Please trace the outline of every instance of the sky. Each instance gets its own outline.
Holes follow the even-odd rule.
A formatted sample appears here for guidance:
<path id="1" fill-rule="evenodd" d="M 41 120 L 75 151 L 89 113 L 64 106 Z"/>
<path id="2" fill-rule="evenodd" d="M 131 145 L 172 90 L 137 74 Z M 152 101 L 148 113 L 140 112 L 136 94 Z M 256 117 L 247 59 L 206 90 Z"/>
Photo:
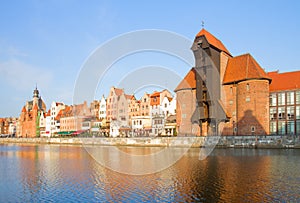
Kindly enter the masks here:
<path id="1" fill-rule="evenodd" d="M 97 1 L 53 0 L 44 1 L 40 0 L 2 1 L 0 5 L 0 85 L 1 89 L 0 112 L 0 117 L 18 116 L 27 100 L 31 100 L 33 91 L 37 85 L 41 96 L 48 108 L 53 100 L 67 104 L 72 104 L 74 91 L 74 86 L 82 68 L 92 53 L 104 44 L 122 34 L 139 30 L 149 29 L 164 30 L 176 33 L 192 41 L 197 33 L 202 29 L 202 21 L 204 21 L 204 28 L 215 36 L 220 39 L 233 56 L 250 53 L 267 72 L 277 70 L 283 72 L 300 70 L 300 1 L 259 0 L 247 1 L 205 1 L 201 0 L 189 1 L 114 1 Z M 156 53 L 137 54 L 116 62 L 113 69 L 105 78 L 105 85 L 95 91 L 95 99 L 100 99 L 102 95 L 107 95 L 111 86 L 117 86 L 122 75 L 132 71 L 139 67 L 152 65 L 171 66 L 180 67 L 180 75 L 187 73 L 190 67 L 181 61 L 168 56 L 164 57 Z"/>

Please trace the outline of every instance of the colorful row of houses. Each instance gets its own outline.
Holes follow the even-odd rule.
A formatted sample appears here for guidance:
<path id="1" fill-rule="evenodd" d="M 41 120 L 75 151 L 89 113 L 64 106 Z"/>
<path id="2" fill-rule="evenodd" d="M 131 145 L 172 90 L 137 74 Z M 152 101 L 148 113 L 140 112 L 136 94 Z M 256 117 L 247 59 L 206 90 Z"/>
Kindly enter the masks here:
<path id="1" fill-rule="evenodd" d="M 162 136 L 170 136 L 176 134 L 176 124 L 175 120 L 176 108 L 176 100 L 168 90 L 164 90 L 150 94 L 146 93 L 139 99 L 132 95 L 126 94 L 123 89 L 112 87 L 106 99 L 103 95 L 100 100 L 95 100 L 89 105 L 85 102 L 81 104 L 67 105 L 61 102 L 53 102 L 47 112 L 45 104 L 39 95 L 37 87 L 33 93 L 33 101 L 27 101 L 21 112 L 16 133 L 20 137 L 45 137 L 65 135 L 76 135 L 86 133 L 97 135 L 116 137 L 149 136 L 161 135 Z"/>
<path id="2" fill-rule="evenodd" d="M 123 89 L 112 87 L 106 98 L 104 96 L 98 101 L 94 101 L 88 106 L 86 102 L 82 104 L 68 105 L 54 101 L 48 111 L 36 88 L 33 95 L 33 100 L 26 103 L 17 122 L 16 131 L 17 136 L 28 137 L 61 135 L 70 133 L 77 134 L 87 131 L 91 133 L 114 137 L 119 136 L 149 136 L 153 135 L 204 136 L 219 133 L 225 136 L 234 135 L 300 135 L 300 71 L 281 73 L 277 71 L 267 73 L 249 53 L 236 56 L 233 56 L 220 40 L 203 28 L 196 36 L 191 48 L 195 57 L 195 64 L 175 89 L 173 95 L 170 91 L 166 90 L 149 94 L 145 93 L 139 100 L 133 95 L 126 94 Z"/>

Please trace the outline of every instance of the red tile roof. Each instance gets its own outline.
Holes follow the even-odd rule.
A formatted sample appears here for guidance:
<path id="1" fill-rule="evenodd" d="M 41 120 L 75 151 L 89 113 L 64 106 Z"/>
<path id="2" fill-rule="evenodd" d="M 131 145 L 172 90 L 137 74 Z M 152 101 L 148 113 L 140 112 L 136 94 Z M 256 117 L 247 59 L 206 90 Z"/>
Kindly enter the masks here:
<path id="1" fill-rule="evenodd" d="M 204 29 L 203 29 L 196 35 L 196 39 L 197 38 L 201 36 L 205 36 L 205 37 L 210 45 L 211 45 L 220 50 L 230 55 L 231 56 L 230 52 L 227 49 L 219 39 L 218 39 L 210 33 Z"/>
<path id="2" fill-rule="evenodd" d="M 123 89 L 118 88 L 114 88 L 115 93 L 117 96 L 121 96 L 124 92 Z"/>
<path id="3" fill-rule="evenodd" d="M 184 89 L 195 89 L 196 87 L 195 70 L 193 67 L 187 74 L 185 77 L 179 84 L 174 91 L 176 92 L 177 91 Z"/>
<path id="4" fill-rule="evenodd" d="M 133 95 L 131 95 L 125 94 L 125 98 L 129 100 L 133 99 L 131 98 L 135 96 Z"/>
<path id="5" fill-rule="evenodd" d="M 24 107 L 23 105 L 22 112 L 26 112 L 26 110 L 25 105 Z"/>
<path id="6" fill-rule="evenodd" d="M 155 92 L 151 94 L 150 97 L 150 104 L 151 106 L 156 105 L 160 105 L 160 93 L 162 92 Z"/>
<path id="7" fill-rule="evenodd" d="M 51 116 L 51 113 L 50 108 L 46 114 L 46 116 Z"/>
<path id="8" fill-rule="evenodd" d="M 271 79 L 250 54 L 245 54 L 243 55 L 237 56 L 229 59 L 227 65 L 226 70 L 224 75 L 223 84 L 228 84 L 245 80 L 252 79 L 266 79 L 270 81 L 271 81 Z"/>
<path id="9" fill-rule="evenodd" d="M 273 71 L 275 72 L 270 72 L 267 74 L 272 80 L 271 84 L 270 85 L 270 92 L 279 91 L 289 90 L 300 89 L 300 71 L 290 72 L 280 73 L 277 71 Z"/>

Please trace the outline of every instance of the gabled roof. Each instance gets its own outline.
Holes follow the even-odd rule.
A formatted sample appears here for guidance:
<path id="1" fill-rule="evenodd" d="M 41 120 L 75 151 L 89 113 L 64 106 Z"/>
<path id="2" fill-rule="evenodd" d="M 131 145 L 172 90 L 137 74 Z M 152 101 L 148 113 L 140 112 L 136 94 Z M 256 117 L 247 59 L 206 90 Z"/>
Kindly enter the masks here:
<path id="1" fill-rule="evenodd" d="M 25 114 L 26 110 L 25 105 L 24 107 L 23 105 L 22 112 L 24 112 Z"/>
<path id="2" fill-rule="evenodd" d="M 160 93 L 162 92 L 157 92 L 155 91 L 154 93 L 149 96 L 151 97 L 155 97 L 160 96 Z"/>
<path id="3" fill-rule="evenodd" d="M 56 102 L 56 106 L 63 105 L 65 105 L 61 102 Z"/>
<path id="4" fill-rule="evenodd" d="M 207 39 L 208 43 L 218 49 L 230 55 L 231 56 L 230 52 L 227 49 L 219 39 L 218 39 L 213 35 L 204 29 L 202 29 L 196 36 L 196 38 L 203 36 Z"/>
<path id="5" fill-rule="evenodd" d="M 187 74 L 184 78 L 179 84 L 174 91 L 176 92 L 180 90 L 187 89 L 195 89 L 196 87 L 195 70 L 193 67 Z"/>
<path id="6" fill-rule="evenodd" d="M 134 95 L 131 95 L 125 94 L 125 98 L 129 100 L 131 100 L 133 97 L 135 99 Z"/>
<path id="7" fill-rule="evenodd" d="M 271 79 L 250 54 L 246 54 L 238 56 L 231 58 L 229 58 L 224 76 L 223 83 L 224 84 L 229 84 L 246 80 L 253 79 L 265 79 L 271 81 Z"/>
<path id="8" fill-rule="evenodd" d="M 46 114 L 46 116 L 51 116 L 51 111 L 50 108 Z"/>
<path id="9" fill-rule="evenodd" d="M 114 88 L 115 93 L 117 96 L 121 96 L 124 92 L 123 89 L 118 88 Z"/>
<path id="10" fill-rule="evenodd" d="M 271 84 L 270 85 L 270 92 L 279 91 L 291 90 L 298 89 L 300 88 L 300 71 L 290 72 L 280 73 L 277 71 L 273 71 L 275 72 L 270 72 L 267 74 L 272 80 Z"/>

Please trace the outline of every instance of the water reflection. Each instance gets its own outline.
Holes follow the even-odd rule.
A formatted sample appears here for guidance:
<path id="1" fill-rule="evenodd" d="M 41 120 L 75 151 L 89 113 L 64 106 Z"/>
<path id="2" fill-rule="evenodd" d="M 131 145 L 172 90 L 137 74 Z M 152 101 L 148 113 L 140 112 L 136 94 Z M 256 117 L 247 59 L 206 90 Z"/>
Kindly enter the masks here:
<path id="1" fill-rule="evenodd" d="M 199 161 L 199 149 L 191 149 L 174 165 L 162 171 L 152 174 L 140 176 L 117 173 L 100 165 L 80 146 L 30 145 L 0 145 L 0 202 L 38 202 L 42 201 L 65 202 L 79 201 L 88 202 L 206 202 L 227 201 L 234 202 L 249 201 L 253 202 L 286 201 L 296 202 L 300 200 L 300 180 L 299 164 L 300 150 L 217 149 L 204 161 Z M 124 147 L 119 150 L 128 153 L 140 154 L 157 152 L 158 148 L 138 148 Z M 132 163 L 128 160 L 118 164 L 123 167 L 133 167 Z M 108 159 L 117 159 L 116 155 L 102 154 Z M 152 162 L 139 165 L 139 167 L 151 167 Z"/>

